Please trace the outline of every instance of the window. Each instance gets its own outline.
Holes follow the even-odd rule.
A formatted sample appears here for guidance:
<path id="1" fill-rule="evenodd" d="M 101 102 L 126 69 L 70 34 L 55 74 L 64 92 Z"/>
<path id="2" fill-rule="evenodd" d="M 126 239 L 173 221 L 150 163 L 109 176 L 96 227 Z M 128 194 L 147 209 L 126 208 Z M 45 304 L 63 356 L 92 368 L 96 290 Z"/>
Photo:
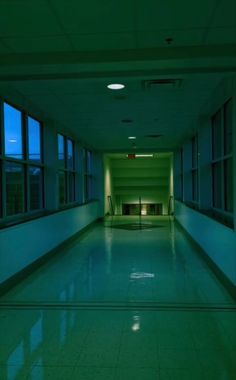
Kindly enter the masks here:
<path id="1" fill-rule="evenodd" d="M 23 159 L 23 151 L 22 130 L 22 120 L 23 116 L 21 111 L 18 110 L 6 103 L 4 103 L 4 125 L 5 147 L 5 156 L 14 158 L 19 159 Z"/>
<path id="2" fill-rule="evenodd" d="M 85 202 L 91 200 L 92 198 L 92 182 L 93 178 L 92 173 L 92 152 L 88 150 L 84 149 L 84 192 L 84 200 Z"/>
<path id="3" fill-rule="evenodd" d="M 197 202 L 198 202 L 199 197 L 198 184 L 198 137 L 196 134 L 192 139 L 192 181 L 192 201 Z"/>
<path id="4" fill-rule="evenodd" d="M 212 203 L 212 207 L 220 211 L 231 213 L 233 212 L 233 179 L 232 181 L 233 173 L 232 142 L 232 100 L 230 98 L 212 118 L 212 197 L 213 195 Z"/>
<path id="5" fill-rule="evenodd" d="M 58 133 L 58 187 L 59 205 L 62 206 L 68 203 L 71 203 L 75 201 L 75 175 L 74 152 L 74 142 L 70 139 Z"/>
<path id="6" fill-rule="evenodd" d="M 15 217 L 23 214 L 40 210 L 44 208 L 43 199 L 43 168 L 42 145 L 42 127 L 40 122 L 20 110 L 5 102 L 3 104 L 3 123 L 1 126 L 3 138 L 0 145 L 1 177 L 1 218 Z"/>

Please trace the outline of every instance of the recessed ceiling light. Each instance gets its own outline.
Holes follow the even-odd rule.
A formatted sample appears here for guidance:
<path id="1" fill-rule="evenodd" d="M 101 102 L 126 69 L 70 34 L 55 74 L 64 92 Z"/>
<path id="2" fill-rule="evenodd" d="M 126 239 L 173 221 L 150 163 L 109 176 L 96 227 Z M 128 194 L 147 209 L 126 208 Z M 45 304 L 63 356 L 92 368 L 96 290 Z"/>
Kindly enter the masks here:
<path id="1" fill-rule="evenodd" d="M 137 138 L 135 136 L 131 136 L 127 138 L 133 140 Z"/>
<path id="2" fill-rule="evenodd" d="M 153 154 L 127 154 L 126 157 L 131 158 L 133 159 L 139 157 L 137 158 L 142 157 L 153 157 Z"/>
<path id="3" fill-rule="evenodd" d="M 9 139 L 8 141 L 11 143 L 16 143 L 18 141 L 15 139 Z"/>
<path id="4" fill-rule="evenodd" d="M 134 156 L 139 157 L 153 157 L 153 154 L 137 154 Z"/>
<path id="5" fill-rule="evenodd" d="M 112 90 L 119 90 L 124 88 L 125 86 L 126 85 L 115 83 L 113 84 L 111 84 L 107 85 L 108 88 Z"/>

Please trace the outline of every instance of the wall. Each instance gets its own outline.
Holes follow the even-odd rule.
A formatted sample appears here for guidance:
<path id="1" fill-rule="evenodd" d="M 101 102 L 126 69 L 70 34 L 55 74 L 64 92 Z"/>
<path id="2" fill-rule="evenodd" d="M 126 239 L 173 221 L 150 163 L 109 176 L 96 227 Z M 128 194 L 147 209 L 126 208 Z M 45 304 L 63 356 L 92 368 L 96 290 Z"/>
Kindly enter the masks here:
<path id="1" fill-rule="evenodd" d="M 99 202 L 91 202 L 91 203 L 52 214 L 52 215 L 37 219 L 0 230 L 0 284 L 35 261 L 84 228 L 101 216 L 99 210 Z"/>
<path id="2" fill-rule="evenodd" d="M 236 235 L 235 231 L 208 217 L 188 207 L 179 201 L 175 201 L 175 217 L 177 220 L 191 236 L 201 247 L 232 283 L 236 286 Z"/>
<path id="3" fill-rule="evenodd" d="M 138 203 L 141 196 L 141 203 L 163 203 L 163 212 L 165 215 L 168 211 L 168 205 L 170 194 L 170 177 L 172 161 L 171 160 L 171 153 L 161 153 L 151 158 L 137 158 L 129 160 L 124 155 L 124 158 L 111 158 L 111 168 L 114 196 L 116 203 L 116 213 L 122 213 L 122 203 Z"/>
<path id="4" fill-rule="evenodd" d="M 224 78 L 203 107 L 200 114 L 196 120 L 196 128 L 195 130 L 198 134 L 198 157 L 199 179 L 199 200 L 195 205 L 192 201 L 192 205 L 201 211 L 199 212 L 189 207 L 184 203 L 191 201 L 191 169 L 189 165 L 191 161 L 190 139 L 183 141 L 182 146 L 184 154 L 183 177 L 184 182 L 183 203 L 175 200 L 175 216 L 178 221 L 191 236 L 196 241 L 224 275 L 228 278 L 233 285 L 236 286 L 236 185 L 236 76 L 229 75 Z M 228 221 L 230 220 L 232 228 L 227 227 L 222 223 L 207 216 L 203 213 L 210 215 L 213 209 L 212 202 L 212 164 L 211 117 L 231 96 L 233 100 L 232 127 L 233 131 L 232 138 L 233 162 L 233 175 L 234 189 L 233 193 L 234 199 L 234 213 L 228 213 L 221 210 L 221 217 Z M 175 181 L 175 196 L 181 199 L 180 192 L 180 149 L 174 155 L 176 172 Z"/>
<path id="5" fill-rule="evenodd" d="M 110 205 L 109 204 L 108 200 L 108 196 L 111 196 L 113 202 L 114 202 L 114 198 L 112 180 L 111 171 L 110 158 L 106 155 L 104 155 L 104 210 L 105 214 L 110 213 L 111 213 Z"/>

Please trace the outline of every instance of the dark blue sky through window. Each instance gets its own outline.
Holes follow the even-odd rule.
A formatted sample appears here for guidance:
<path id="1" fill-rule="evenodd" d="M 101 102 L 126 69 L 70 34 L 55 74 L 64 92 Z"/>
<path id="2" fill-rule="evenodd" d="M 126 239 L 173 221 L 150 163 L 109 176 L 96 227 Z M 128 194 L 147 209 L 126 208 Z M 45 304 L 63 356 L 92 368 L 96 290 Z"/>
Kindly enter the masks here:
<path id="1" fill-rule="evenodd" d="M 28 117 L 28 134 L 29 154 L 29 159 L 32 160 L 37 161 L 41 161 L 41 138 L 40 127 L 40 123 L 34 119 L 30 117 Z"/>
<path id="2" fill-rule="evenodd" d="M 59 165 L 60 167 L 64 167 L 65 165 L 65 145 L 64 136 L 59 134 L 58 135 L 58 155 Z"/>
<path id="3" fill-rule="evenodd" d="M 5 145 L 5 155 L 16 158 L 21 159 L 23 158 L 22 137 L 22 113 L 18 110 L 4 102 L 4 123 Z"/>

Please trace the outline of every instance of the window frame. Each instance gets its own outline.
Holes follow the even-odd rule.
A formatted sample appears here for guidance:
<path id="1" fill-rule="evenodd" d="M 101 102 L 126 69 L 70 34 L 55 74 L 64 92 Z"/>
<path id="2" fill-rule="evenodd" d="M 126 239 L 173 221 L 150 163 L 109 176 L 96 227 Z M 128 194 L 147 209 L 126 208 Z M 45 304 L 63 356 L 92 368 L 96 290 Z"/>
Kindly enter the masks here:
<path id="1" fill-rule="evenodd" d="M 212 205 L 211 203 L 212 210 L 219 214 L 225 215 L 232 219 L 234 211 L 233 188 L 233 183 L 231 184 L 232 188 L 232 197 L 231 201 L 232 205 L 232 209 L 230 210 L 227 209 L 227 200 L 228 202 L 227 193 L 228 183 L 226 180 L 226 163 L 228 160 L 232 160 L 232 168 L 233 166 L 233 150 L 231 146 L 231 152 L 226 152 L 226 117 L 225 119 L 226 108 L 231 101 L 232 103 L 232 98 L 229 98 L 214 114 L 211 119 L 211 123 L 212 131 L 211 129 L 212 141 L 211 143 L 212 147 L 212 158 L 211 162 L 212 184 Z M 214 146 L 216 140 L 214 126 L 214 118 L 220 111 L 220 134 L 218 137 L 219 141 L 215 144 L 220 144 L 220 153 L 216 157 Z M 216 188 L 216 171 L 215 169 L 218 165 L 219 171 L 218 169 L 220 180 L 219 178 L 220 186 L 220 205 L 217 205 L 216 197 L 218 188 Z M 231 112 L 231 123 L 233 116 Z M 232 135 L 233 133 L 233 127 L 232 129 Z"/>
<path id="2" fill-rule="evenodd" d="M 75 140 L 67 136 L 60 132 L 57 132 L 57 170 L 58 192 L 58 206 L 59 208 L 63 208 L 76 202 L 77 201 L 76 196 L 76 180 L 75 157 Z M 64 153 L 64 159 L 63 157 L 64 164 L 62 168 L 59 164 L 59 136 L 63 137 L 64 150 L 63 155 Z M 60 202 L 60 193 L 59 180 L 59 176 L 60 172 L 64 174 L 64 190 L 65 188 L 64 197 L 64 203 Z M 72 144 L 72 168 L 69 167 L 68 144 L 70 140 Z M 70 178 L 71 174 L 73 179 L 72 183 L 72 187 L 71 188 L 70 182 Z M 71 200 L 70 196 L 70 193 L 71 189 L 73 196 Z"/>
<path id="3" fill-rule="evenodd" d="M 93 153 L 90 149 L 84 148 L 83 151 L 83 155 L 84 175 L 84 183 L 83 190 L 84 202 L 86 203 L 92 200 L 93 199 L 92 195 L 93 179 L 94 178 L 93 173 L 92 164 L 93 166 Z M 89 161 L 88 159 L 88 154 L 90 157 Z"/>
<path id="4" fill-rule="evenodd" d="M 37 214 L 45 210 L 44 180 L 44 156 L 43 152 L 44 146 L 43 129 L 44 127 L 42 122 L 36 117 L 6 99 L 1 97 L 0 100 L 0 160 L 1 184 L 0 183 L 1 190 L 0 200 L 1 204 L 0 211 L 0 224 L 3 225 L 7 224 L 12 221 L 12 222 L 24 219 Z M 5 154 L 5 131 L 4 108 L 4 103 L 21 113 L 21 130 L 22 134 L 21 138 L 22 142 L 22 158 L 17 158 L 9 156 Z M 22 204 L 23 202 L 22 212 L 16 213 L 9 215 L 7 213 L 7 188 L 6 167 L 7 163 L 17 165 L 21 165 L 23 174 L 23 189 Z M 28 122 L 28 117 L 39 123 L 40 131 L 40 162 L 35 162 L 29 158 Z M 39 200 L 40 207 L 36 209 L 31 209 L 31 198 L 30 175 L 30 167 L 40 168 L 41 174 Z"/>

